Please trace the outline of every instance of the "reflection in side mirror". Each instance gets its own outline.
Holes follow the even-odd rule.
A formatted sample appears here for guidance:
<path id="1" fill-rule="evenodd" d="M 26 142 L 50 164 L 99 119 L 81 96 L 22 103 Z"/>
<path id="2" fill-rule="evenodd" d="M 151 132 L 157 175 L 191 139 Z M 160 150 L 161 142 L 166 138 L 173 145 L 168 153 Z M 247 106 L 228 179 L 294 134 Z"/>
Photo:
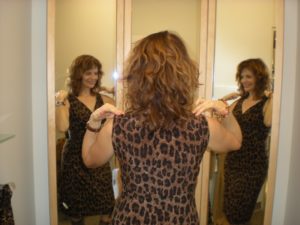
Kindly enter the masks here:
<path id="1" fill-rule="evenodd" d="M 268 171 L 268 146 L 269 128 L 265 126 L 265 121 L 261 119 L 268 116 L 261 113 L 269 102 L 265 97 L 256 99 L 248 98 L 246 95 L 239 100 L 235 102 L 232 110 L 240 125 L 244 138 L 241 150 L 223 155 L 211 155 L 211 164 L 210 179 L 209 198 L 211 209 L 211 213 L 210 218 L 212 223 L 224 223 L 229 220 L 230 223 L 246 223 L 251 221 L 255 224 L 264 224 L 265 202 L 267 198 L 265 179 Z M 267 65 L 269 69 L 273 68 L 274 60 L 273 37 L 273 33 L 275 21 L 275 1 L 269 0 L 255 4 L 243 2 L 234 4 L 230 1 L 217 1 L 215 50 L 214 61 L 214 71 L 213 98 L 218 99 L 232 91 L 236 91 L 239 87 L 236 81 L 237 65 L 246 58 L 261 58 Z M 251 91 L 251 84 L 255 85 L 255 83 L 248 79 L 247 81 L 239 80 L 241 86 L 247 92 Z M 250 72 L 253 72 L 251 66 L 247 65 L 245 68 L 250 68 Z M 248 131 L 252 131 L 253 135 L 248 137 Z M 250 15 L 255 12 L 255 18 Z M 237 13 L 232 14 L 233 10 Z M 255 135 L 262 138 L 256 138 Z M 260 116 L 257 115 L 261 112 Z"/>

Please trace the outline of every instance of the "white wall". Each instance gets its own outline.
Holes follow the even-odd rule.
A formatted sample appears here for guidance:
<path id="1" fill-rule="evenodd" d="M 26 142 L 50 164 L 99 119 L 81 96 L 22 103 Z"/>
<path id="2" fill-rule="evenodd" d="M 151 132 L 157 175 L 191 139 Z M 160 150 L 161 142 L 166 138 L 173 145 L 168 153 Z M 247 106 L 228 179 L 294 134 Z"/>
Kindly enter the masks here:
<path id="1" fill-rule="evenodd" d="M 35 224 L 34 195 L 33 156 L 32 123 L 32 99 L 31 92 L 32 88 L 31 77 L 31 0 L 1 0 L 0 3 L 0 106 L 0 133 L 8 133 L 15 134 L 15 137 L 5 142 L 0 144 L 0 183 L 15 182 L 16 188 L 13 193 L 12 202 L 13 211 L 16 225 L 31 225 Z"/>
<path id="2" fill-rule="evenodd" d="M 300 121 L 299 123 L 300 105 L 298 97 L 300 96 L 300 61 L 300 28 L 299 30 L 300 22 L 300 14 L 299 16 L 300 8 L 300 3 L 298 2 L 298 12 L 293 15 L 294 22 L 289 21 L 297 28 L 295 32 L 295 38 L 297 42 L 297 48 L 294 44 L 294 48 L 297 54 L 295 58 L 295 65 L 290 65 L 297 71 L 293 71 L 295 76 L 295 84 L 294 107 L 294 117 L 292 127 L 291 159 L 290 158 L 289 172 L 289 176 L 287 192 L 287 196 L 285 213 L 284 224 L 299 224 L 300 218 L 299 210 L 300 206 L 300 197 L 299 192 L 300 188 L 299 171 L 300 170 L 299 163 L 300 156 L 299 145 Z M 296 5 L 292 5 L 296 8 L 297 9 Z"/>
<path id="3" fill-rule="evenodd" d="M 299 224 L 300 219 L 299 208 L 299 182 L 298 175 L 300 170 L 299 163 L 299 118 L 297 112 L 299 112 L 299 102 L 298 98 L 299 88 L 299 75 L 299 66 L 297 67 L 300 61 L 299 54 L 299 46 L 300 42 L 298 34 L 299 34 L 299 2 L 296 0 L 286 0 L 285 7 L 285 24 L 284 47 L 284 66 L 283 71 L 282 94 L 279 143 L 276 182 L 274 205 L 272 225 L 290 225 Z M 297 44 L 298 46 L 298 57 L 297 54 Z"/>

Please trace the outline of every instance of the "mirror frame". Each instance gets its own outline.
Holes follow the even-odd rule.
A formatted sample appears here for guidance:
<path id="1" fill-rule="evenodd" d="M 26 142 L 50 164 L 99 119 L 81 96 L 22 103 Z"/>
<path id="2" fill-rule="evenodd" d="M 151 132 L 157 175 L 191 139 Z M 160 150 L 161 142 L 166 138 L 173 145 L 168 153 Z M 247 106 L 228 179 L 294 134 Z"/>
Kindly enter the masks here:
<path id="1" fill-rule="evenodd" d="M 276 174 L 277 158 L 280 123 L 281 92 L 283 68 L 283 51 L 284 21 L 284 0 L 274 0 L 275 8 L 276 45 L 275 51 L 274 70 L 275 68 L 274 78 L 275 76 L 273 99 L 271 138 L 270 147 L 268 176 L 268 183 L 266 191 L 267 192 L 265 209 L 264 220 L 264 225 L 272 225 L 272 216 Z M 216 12 L 216 8 L 217 0 L 209 0 L 208 11 L 208 34 L 209 32 L 207 43 L 207 67 L 205 75 L 206 77 L 204 85 L 205 85 L 205 98 L 211 98 L 213 89 L 213 83 L 212 85 L 213 78 L 214 58 L 215 44 Z M 209 186 L 208 188 L 209 181 L 210 161 L 211 153 L 207 151 L 204 155 L 202 162 L 203 166 L 203 180 L 202 178 L 203 187 L 201 199 L 201 210 L 200 225 L 207 225 Z"/>
<path id="2" fill-rule="evenodd" d="M 47 0 L 47 87 L 48 109 L 48 155 L 49 193 L 50 225 L 58 225 L 57 197 L 57 191 L 56 168 L 56 141 L 55 134 L 56 130 L 55 125 L 55 67 L 55 0 Z"/>
<path id="3" fill-rule="evenodd" d="M 55 103 L 54 99 L 55 91 L 55 0 L 47 0 L 47 70 L 48 126 L 48 158 L 49 192 L 50 225 L 58 225 L 57 198 L 56 163 L 55 116 Z M 268 177 L 267 196 L 265 210 L 264 225 L 271 225 L 276 172 L 279 133 L 281 90 L 283 62 L 283 35 L 284 13 L 284 0 L 275 0 L 275 25 L 277 29 L 275 57 L 275 81 L 274 91 L 272 123 Z M 212 88 L 214 60 L 215 29 L 216 0 L 201 0 L 200 55 L 199 69 L 201 76 L 199 81 L 203 84 L 199 91 L 199 96 L 207 98 L 211 98 L 212 94 Z M 116 47 L 117 55 L 117 72 L 121 78 L 122 75 L 123 62 L 130 50 L 131 46 L 131 16 L 132 0 L 117 0 L 117 39 Z M 196 190 L 196 202 L 199 215 L 202 215 L 199 220 L 201 225 L 207 225 L 208 201 L 208 188 L 210 157 L 210 153 L 205 153 L 200 168 L 200 172 L 198 178 L 198 184 Z M 117 106 L 123 108 L 124 91 L 122 81 L 118 80 L 116 83 L 116 90 Z"/>

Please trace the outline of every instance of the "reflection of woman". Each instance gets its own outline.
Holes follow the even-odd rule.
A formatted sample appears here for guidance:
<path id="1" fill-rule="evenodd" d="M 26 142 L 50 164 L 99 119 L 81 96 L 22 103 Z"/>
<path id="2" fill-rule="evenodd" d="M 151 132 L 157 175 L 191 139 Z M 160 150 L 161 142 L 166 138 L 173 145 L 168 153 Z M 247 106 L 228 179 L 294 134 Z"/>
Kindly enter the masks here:
<path id="1" fill-rule="evenodd" d="M 159 225 L 168 224 L 199 224 L 194 197 L 197 178 L 203 154 L 207 146 L 217 151 L 222 152 L 239 148 L 240 142 L 232 131 L 234 126 L 225 128 L 216 119 L 202 117 L 196 118 L 192 111 L 195 93 L 198 86 L 198 71 L 196 66 L 190 58 L 182 41 L 179 37 L 172 33 L 166 31 L 149 35 L 140 41 L 132 51 L 127 63 L 127 67 L 124 74 L 127 87 L 127 99 L 128 107 L 124 115 L 111 105 L 107 104 L 95 111 L 88 122 L 89 126 L 84 138 L 82 154 L 85 164 L 94 167 L 106 163 L 114 152 L 119 160 L 121 169 L 123 191 L 115 207 L 112 224 L 155 224 Z M 98 134 L 91 131 L 90 127 L 97 129 L 101 123 L 101 119 L 112 115 L 117 114 L 113 120 L 108 120 Z M 226 108 L 224 102 L 219 102 L 219 107 L 215 109 L 221 113 Z M 201 111 L 196 108 L 194 112 L 197 116 Z"/>
<path id="2" fill-rule="evenodd" d="M 67 132 L 67 140 L 62 153 L 62 159 L 60 179 L 61 183 L 59 188 L 60 192 L 60 206 L 63 212 L 71 217 L 72 224 L 84 224 L 83 216 L 100 215 L 107 215 L 100 217 L 100 220 L 108 220 L 114 206 L 114 198 L 112 186 L 112 180 L 111 169 L 109 163 L 104 164 L 102 167 L 94 169 L 88 169 L 83 163 L 81 155 L 81 150 L 82 142 L 85 131 L 86 123 L 94 110 L 104 104 L 104 100 L 108 100 L 108 98 L 98 93 L 103 72 L 101 63 L 97 59 L 92 56 L 86 55 L 81 55 L 74 60 L 71 66 L 70 71 L 69 93 L 62 90 L 56 94 L 56 126 L 59 131 Z"/>
<path id="3" fill-rule="evenodd" d="M 224 197 L 224 212 L 228 221 L 224 224 L 248 224 L 254 211 L 258 196 L 266 178 L 268 167 L 268 158 L 266 150 L 266 142 L 271 124 L 272 104 L 271 95 L 266 93 L 269 87 L 270 79 L 267 67 L 261 59 L 249 59 L 241 62 L 238 66 L 236 77 L 242 97 L 230 106 L 230 110 L 238 122 L 243 136 L 241 150 L 228 153 L 225 160 Z M 225 118 L 224 123 L 227 122 Z"/>

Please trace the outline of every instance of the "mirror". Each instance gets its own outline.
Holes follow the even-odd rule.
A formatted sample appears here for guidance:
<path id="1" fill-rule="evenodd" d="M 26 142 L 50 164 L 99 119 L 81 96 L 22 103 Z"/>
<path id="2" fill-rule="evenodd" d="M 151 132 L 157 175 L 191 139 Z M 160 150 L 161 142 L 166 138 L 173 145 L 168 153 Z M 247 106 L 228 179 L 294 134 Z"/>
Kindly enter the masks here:
<path id="1" fill-rule="evenodd" d="M 280 17 L 278 9 L 278 1 L 270 0 L 261 1 L 257 0 L 253 1 L 239 1 L 224 0 L 220 1 L 216 1 L 213 7 L 215 11 L 215 33 L 213 61 L 212 96 L 213 99 L 219 99 L 232 92 L 236 92 L 238 88 L 235 78 L 238 64 L 243 61 L 250 58 L 261 58 L 267 66 L 272 80 L 273 86 L 277 86 L 276 82 L 280 83 L 281 77 L 280 65 L 276 65 L 276 57 L 281 57 L 282 53 L 277 55 L 278 51 L 282 51 L 281 44 L 277 45 L 276 40 L 276 34 L 282 31 L 277 19 Z M 269 161 L 269 170 L 273 171 L 274 165 L 268 156 L 276 154 L 276 146 L 270 148 L 271 139 L 271 133 L 278 132 L 278 127 L 274 121 L 277 116 L 273 116 L 272 129 L 266 137 L 265 145 L 257 156 L 252 153 L 247 154 L 248 159 L 244 158 L 247 162 L 252 162 L 250 167 L 246 169 L 246 163 L 241 163 L 240 167 L 235 166 L 235 170 L 229 169 L 232 157 L 236 152 L 224 154 L 217 154 L 211 153 L 210 158 L 208 188 L 208 213 L 207 224 L 225 224 L 224 217 L 232 223 L 242 223 L 249 222 L 256 225 L 269 224 L 271 214 L 266 215 L 266 205 L 267 199 L 272 202 L 273 194 L 273 176 L 270 172 L 267 177 Z M 262 177 L 262 182 L 254 185 L 255 176 Z M 242 202 L 249 202 L 253 199 L 253 206 L 246 205 Z M 247 148 L 250 152 L 251 148 L 242 145 L 243 152 Z M 281 91 L 275 88 L 273 98 L 274 105 L 276 91 Z M 233 201 L 238 202 L 239 207 L 234 207 Z M 249 180 L 243 186 L 242 182 L 246 178 Z M 233 181 L 236 188 L 229 188 Z M 263 163 L 265 166 L 260 175 L 259 174 Z M 245 171 L 241 174 L 236 176 L 237 171 Z M 252 191 L 253 195 L 246 195 Z M 273 107 L 273 113 L 278 114 L 274 109 Z M 251 215 L 250 221 L 246 219 Z M 254 188 L 258 189 L 255 194 Z M 276 67 L 279 71 L 274 71 Z M 240 159 L 237 164 L 244 159 Z M 246 212 L 248 206 L 248 214 Z"/>
<path id="2" fill-rule="evenodd" d="M 152 33 L 153 33 L 165 30 L 173 31 L 179 34 L 185 42 L 187 46 L 190 55 L 195 61 L 199 62 L 200 54 L 200 6 L 201 0 L 187 0 L 189 1 L 171 0 L 164 1 L 154 0 L 150 1 L 144 0 L 132 0 L 132 16 L 131 20 L 132 24 L 131 31 L 131 41 L 133 44 L 138 40 Z"/>
<path id="3" fill-rule="evenodd" d="M 81 123 L 88 118 L 91 111 L 87 109 L 87 102 L 81 101 L 81 95 L 76 97 L 68 98 L 70 105 L 69 112 L 69 127 L 67 132 L 62 132 L 56 129 L 56 151 L 57 198 L 58 222 L 59 225 L 66 225 L 71 224 L 71 220 L 78 221 L 79 217 L 84 218 L 85 225 L 99 224 L 99 220 L 104 220 L 100 214 L 108 215 L 112 210 L 114 205 L 114 195 L 112 183 L 112 175 L 115 164 L 113 159 L 110 164 L 98 169 L 87 169 L 83 164 L 81 158 L 81 141 L 77 142 L 78 139 L 82 140 L 79 135 L 82 129 L 73 129 L 72 123 L 79 127 Z M 101 87 L 105 87 L 109 89 L 113 88 L 115 82 L 113 76 L 116 69 L 116 1 L 108 0 L 79 0 L 75 1 L 63 0 L 55 0 L 55 92 L 62 90 L 68 90 L 66 82 L 69 78 L 71 64 L 75 58 L 81 55 L 91 55 L 98 59 L 102 65 L 103 75 L 101 79 Z M 110 93 L 106 91 L 101 91 L 101 97 L 104 102 L 109 101 L 106 99 L 114 100 L 114 93 Z M 60 114 L 56 106 L 56 122 L 60 120 Z M 118 188 L 114 185 L 114 192 Z M 84 67 L 88 64 L 80 64 Z M 102 103 L 96 103 L 99 107 Z M 97 102 L 100 101 L 97 96 Z"/>
<path id="4" fill-rule="evenodd" d="M 130 35 L 131 39 L 130 46 L 140 39 L 152 33 L 167 30 L 175 32 L 183 39 L 190 55 L 196 62 L 202 62 L 201 59 L 205 50 L 205 38 L 203 38 L 202 29 L 202 25 L 206 22 L 205 13 L 202 14 L 203 10 L 203 6 L 206 2 L 206 0 L 189 0 L 185 1 L 179 0 L 167 0 L 163 1 L 157 0 L 131 0 L 131 18 L 125 17 L 125 21 L 131 19 L 131 28 Z M 196 189 L 196 202 L 198 213 L 200 215 L 200 186 L 201 174 L 198 178 L 198 185 Z M 201 63 L 199 68 L 201 72 Z"/>
<path id="5" fill-rule="evenodd" d="M 216 5 L 229 0 L 216 1 L 212 0 L 189 0 L 189 4 L 179 0 L 154 1 L 138 0 L 124 0 L 120 1 L 102 0 L 89 0 L 89 5 L 83 0 L 70 3 L 66 0 L 48 0 L 47 41 L 48 112 L 48 133 L 49 165 L 50 215 L 52 225 L 58 225 L 56 170 L 56 138 L 60 136 L 55 133 L 55 106 L 54 95 L 55 91 L 63 88 L 68 68 L 74 58 L 82 52 L 66 51 L 58 55 L 59 50 L 56 43 L 56 32 L 61 32 L 62 39 L 66 41 L 67 45 L 79 39 L 81 35 L 94 34 L 100 35 L 99 40 L 104 40 L 115 42 L 114 51 L 97 53 L 97 49 L 104 44 L 100 41 L 95 44 L 83 41 L 77 46 L 81 48 L 88 47 L 93 50 L 89 53 L 95 55 L 103 65 L 104 73 L 103 84 L 116 86 L 117 105 L 122 108 L 124 94 L 122 82 L 115 83 L 111 77 L 112 71 L 116 70 L 121 77 L 123 62 L 132 44 L 140 38 L 152 32 L 164 29 L 168 29 L 178 32 L 186 42 L 188 49 L 195 60 L 199 62 L 200 77 L 202 85 L 199 95 L 208 98 L 217 97 L 213 85 L 213 71 L 218 68 L 218 51 L 223 51 L 218 44 L 218 36 L 215 41 L 215 26 L 220 29 L 219 22 L 215 23 L 216 18 Z M 274 87 L 273 113 L 273 121 L 270 144 L 270 158 L 265 200 L 264 217 L 265 225 L 271 224 L 275 178 L 277 142 L 279 134 L 279 111 L 280 103 L 283 38 L 283 0 L 273 0 L 274 17 L 276 30 L 276 44 L 274 64 L 274 76 L 276 80 Z M 54 5 L 62 1 L 66 8 L 73 4 L 83 3 L 77 17 L 81 16 L 81 11 L 95 3 L 101 4 L 105 2 L 105 6 L 101 7 L 103 11 L 97 16 L 104 17 L 103 23 L 112 23 L 111 27 L 98 30 L 101 20 L 89 16 L 96 25 L 84 34 L 79 33 L 79 37 L 71 36 L 67 31 L 72 27 L 62 28 L 58 31 L 56 27 L 58 22 L 56 16 L 58 8 Z M 207 224 L 208 198 L 208 191 L 213 185 L 208 188 L 212 176 L 209 172 L 210 164 L 210 154 L 205 154 L 201 166 L 196 194 L 196 202 L 202 224 Z M 239 59 L 245 59 L 253 55 L 242 55 L 229 67 L 231 80 L 234 84 L 234 72 Z M 234 52 L 239 48 L 233 48 L 225 52 L 236 57 L 240 56 Z M 56 69 L 58 59 L 61 55 L 65 64 Z M 241 4 L 258 4 L 259 0 L 242 2 Z M 256 15 L 256 11 L 249 16 L 249 20 L 253 19 Z M 112 53 L 110 57 L 111 61 L 105 61 L 108 53 Z M 224 29 L 231 28 L 235 21 L 231 24 L 225 25 Z M 107 15 L 109 5 L 110 13 L 114 13 L 115 17 Z M 74 55 L 65 60 L 64 56 L 71 53 Z M 113 37 L 107 38 L 108 33 L 112 33 L 116 32 Z M 231 14 L 235 15 L 236 11 L 231 10 Z M 216 49 L 216 58 L 214 54 L 214 45 Z M 269 35 L 260 37 L 270 38 Z M 77 25 L 76 30 L 82 27 Z M 252 41 L 251 35 L 247 37 Z M 98 8 L 94 7 L 93 12 Z M 84 23 L 83 19 L 80 24 Z"/>

